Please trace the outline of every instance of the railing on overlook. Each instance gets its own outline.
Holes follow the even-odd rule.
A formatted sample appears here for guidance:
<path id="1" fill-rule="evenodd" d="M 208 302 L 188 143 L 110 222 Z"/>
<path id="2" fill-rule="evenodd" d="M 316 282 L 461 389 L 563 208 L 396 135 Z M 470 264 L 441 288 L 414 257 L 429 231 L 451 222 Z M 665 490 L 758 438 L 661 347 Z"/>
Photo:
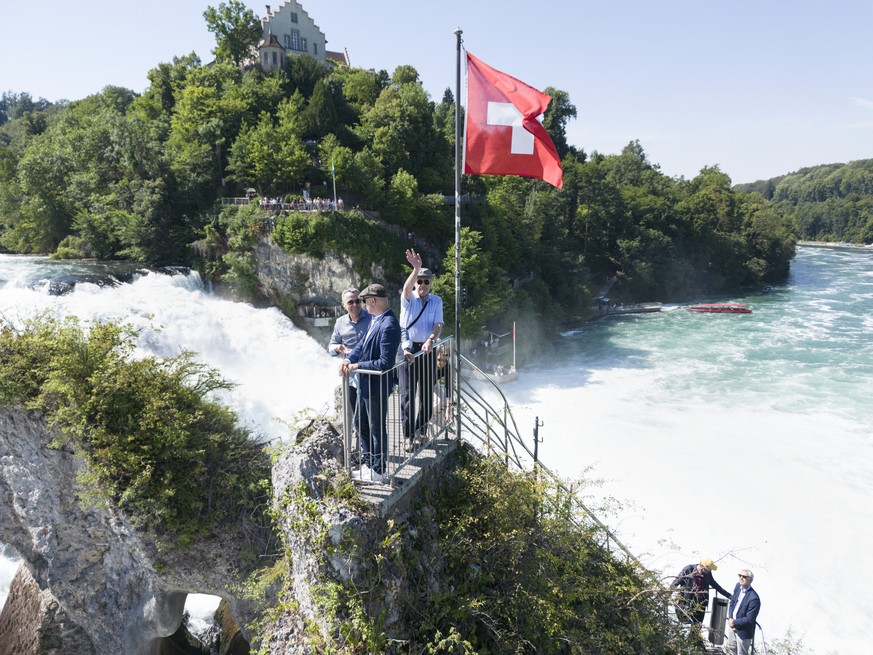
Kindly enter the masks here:
<path id="1" fill-rule="evenodd" d="M 384 461 L 384 476 L 370 478 L 370 482 L 393 484 L 422 450 L 432 447 L 437 440 L 453 437 L 456 430 L 456 411 L 460 411 L 461 438 L 481 452 L 500 455 L 506 464 L 519 471 L 535 471 L 551 483 L 560 497 L 555 499 L 574 521 L 577 514 L 583 515 L 595 525 L 607 550 L 618 549 L 628 559 L 642 568 L 642 564 L 603 522 L 578 498 L 578 494 L 538 461 L 537 453 L 533 452 L 522 438 L 508 401 L 499 386 L 489 379 L 475 364 L 465 357 L 460 356 L 462 374 L 459 378 L 451 372 L 451 362 L 456 361 L 455 340 L 450 337 L 440 340 L 434 347 L 431 366 L 420 366 L 426 354 L 420 352 L 415 355 L 416 364 L 398 363 L 387 372 L 357 370 L 357 384 L 361 385 L 368 376 L 380 377 L 384 396 L 374 403 L 377 412 L 385 412 Z M 413 431 L 403 426 L 401 409 L 403 376 L 408 376 L 411 386 L 419 391 L 413 395 L 411 415 L 418 414 L 422 388 L 432 388 L 434 398 L 425 414 L 427 427 L 410 446 L 405 437 Z M 361 431 L 354 421 L 361 419 L 350 406 L 351 387 L 346 377 L 343 386 L 343 406 L 350 409 L 343 412 L 344 435 L 347 470 L 360 476 L 363 452 L 357 436 Z M 470 380 L 465 373 L 478 371 L 482 379 Z M 460 397 L 460 406 L 453 401 Z"/>
<path id="2" fill-rule="evenodd" d="M 666 619 L 675 623 L 680 609 L 673 606 L 671 589 L 665 587 L 656 574 L 645 567 L 638 559 L 578 496 L 578 492 L 568 486 L 556 475 L 538 461 L 538 452 L 530 448 L 522 437 L 509 403 L 500 387 L 466 357 L 459 356 L 462 375 L 455 375 L 452 364 L 457 360 L 454 338 L 442 339 L 435 345 L 432 356 L 435 366 L 418 367 L 400 361 L 388 372 L 358 371 L 358 385 L 366 375 L 385 379 L 387 392 L 378 410 L 386 412 L 385 461 L 385 475 L 362 481 L 393 485 L 424 449 L 432 448 L 439 440 L 455 438 L 458 410 L 460 414 L 460 438 L 484 454 L 500 456 L 506 465 L 520 472 L 530 471 L 548 481 L 556 493 L 547 495 L 551 505 L 542 509 L 559 513 L 574 525 L 591 529 L 601 540 L 601 544 L 609 553 L 618 550 L 651 584 L 651 591 L 662 599 Z M 434 396 L 427 427 L 411 446 L 407 447 L 401 417 L 401 374 L 407 375 L 414 389 L 416 382 L 424 382 L 417 388 L 432 387 Z M 345 468 L 360 479 L 361 446 L 356 440 L 355 415 L 350 411 L 343 411 Z M 349 407 L 350 386 L 348 377 L 343 380 L 343 407 Z M 421 401 L 420 395 L 414 395 L 412 415 Z M 416 362 L 426 356 L 421 352 L 416 354 Z M 475 371 L 480 373 L 475 380 L 470 379 Z M 421 380 L 416 371 L 423 371 Z"/>

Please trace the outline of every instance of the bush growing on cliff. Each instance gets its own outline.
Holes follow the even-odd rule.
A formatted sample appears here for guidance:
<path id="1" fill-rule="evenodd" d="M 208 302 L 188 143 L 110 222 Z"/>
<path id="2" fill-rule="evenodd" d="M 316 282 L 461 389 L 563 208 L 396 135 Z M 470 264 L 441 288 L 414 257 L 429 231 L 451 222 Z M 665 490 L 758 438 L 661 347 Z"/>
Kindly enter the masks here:
<path id="1" fill-rule="evenodd" d="M 658 587 L 636 566 L 619 558 L 602 545 L 602 532 L 585 520 L 573 521 L 566 505 L 557 501 L 555 489 L 529 473 L 511 473 L 498 458 L 484 458 L 466 448 L 460 451 L 461 464 L 430 504 L 436 511 L 437 538 L 442 555 L 445 579 L 440 585 L 422 584 L 421 598 L 412 602 L 410 612 L 422 611 L 419 639 L 431 640 L 435 633 L 460 635 L 472 653 L 595 653 L 623 655 L 631 653 L 694 653 L 697 644 L 668 622 Z"/>
<path id="2" fill-rule="evenodd" d="M 0 324 L 0 403 L 40 410 L 56 433 L 55 447 L 70 447 L 89 464 L 83 482 L 95 483 L 99 492 L 125 512 L 136 524 L 183 545 L 229 519 L 233 521 L 256 506 L 265 493 L 260 482 L 269 478 L 270 464 L 262 446 L 237 426 L 233 412 L 207 398 L 211 392 L 231 386 L 213 371 L 194 361 L 188 352 L 166 360 L 151 358 L 132 358 L 133 334 L 121 326 L 93 323 L 86 329 L 74 319 L 61 320 L 42 316 L 19 329 L 7 323 Z"/>
<path id="3" fill-rule="evenodd" d="M 347 531 L 338 547 L 328 539 L 325 526 L 314 525 L 311 544 L 317 552 L 348 554 L 356 563 L 338 577 L 323 571 L 312 584 L 320 612 L 316 619 L 301 619 L 309 630 L 313 651 L 358 654 L 380 652 L 481 655 L 534 653 L 542 654 L 657 655 L 702 653 L 701 638 L 668 621 L 666 601 L 671 593 L 634 564 L 619 558 L 603 544 L 603 531 L 573 513 L 566 495 L 528 472 L 511 472 L 499 458 L 486 458 L 468 448 L 459 447 L 454 464 L 444 470 L 401 521 L 372 519 L 366 528 Z M 315 517 L 310 528 L 326 515 L 325 498 L 303 497 L 299 490 L 290 511 Z M 299 537 L 304 531 L 302 527 L 293 531 Z"/>
<path id="4" fill-rule="evenodd" d="M 371 264 L 383 264 L 387 276 L 402 276 L 403 270 L 398 262 L 398 254 L 403 252 L 407 244 L 397 233 L 389 230 L 383 224 L 356 211 L 338 213 L 289 213 L 278 218 L 272 236 L 274 242 L 288 252 L 308 254 L 322 259 L 328 249 L 341 253 L 348 253 L 364 267 L 358 273 L 362 279 L 369 280 L 372 275 L 370 268 Z"/>

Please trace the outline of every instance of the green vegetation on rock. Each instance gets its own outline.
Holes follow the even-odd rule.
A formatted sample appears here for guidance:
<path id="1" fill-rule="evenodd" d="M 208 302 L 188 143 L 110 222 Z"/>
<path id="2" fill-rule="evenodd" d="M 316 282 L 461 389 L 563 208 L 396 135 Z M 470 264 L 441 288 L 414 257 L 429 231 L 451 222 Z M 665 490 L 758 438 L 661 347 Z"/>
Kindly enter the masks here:
<path id="1" fill-rule="evenodd" d="M 132 357 L 133 343 L 132 333 L 121 326 L 95 323 L 84 327 L 73 319 L 61 320 L 43 316 L 17 328 L 5 322 L 0 325 L 0 404 L 41 411 L 54 434 L 54 447 L 70 449 L 86 461 L 81 495 L 113 502 L 139 527 L 150 530 L 159 537 L 183 546 L 221 525 L 231 524 L 264 502 L 263 481 L 270 478 L 270 461 L 262 446 L 237 426 L 235 414 L 207 397 L 211 392 L 230 387 L 213 370 L 195 362 L 187 352 L 166 360 Z"/>

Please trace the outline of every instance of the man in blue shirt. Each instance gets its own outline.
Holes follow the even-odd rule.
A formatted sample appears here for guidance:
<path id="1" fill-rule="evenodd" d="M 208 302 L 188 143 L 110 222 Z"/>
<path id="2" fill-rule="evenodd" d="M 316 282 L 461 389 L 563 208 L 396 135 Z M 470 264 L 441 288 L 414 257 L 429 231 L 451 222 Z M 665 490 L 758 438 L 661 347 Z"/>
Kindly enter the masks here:
<path id="1" fill-rule="evenodd" d="M 362 310 L 362 302 L 360 298 L 358 289 L 350 287 L 343 291 L 341 296 L 342 302 L 348 313 L 337 320 L 328 347 L 329 353 L 334 356 L 343 356 L 349 354 L 359 342 L 363 341 L 370 325 L 371 317 L 369 313 Z M 352 415 L 356 409 L 357 399 L 358 375 L 349 375 L 349 389 L 348 404 L 343 408 L 347 415 Z"/>
<path id="2" fill-rule="evenodd" d="M 401 405 L 401 416 L 407 452 L 412 452 L 414 438 L 425 431 L 433 410 L 433 392 L 437 371 L 437 359 L 433 348 L 439 337 L 444 323 L 442 299 L 431 292 L 432 270 L 422 267 L 421 256 L 412 249 L 407 249 L 406 258 L 413 268 L 404 285 L 401 296 L 401 314 L 400 321 L 402 337 L 401 342 L 406 365 L 400 367 Z M 416 393 L 419 400 L 417 413 L 415 406 Z M 425 354 L 414 357 L 419 351 Z"/>

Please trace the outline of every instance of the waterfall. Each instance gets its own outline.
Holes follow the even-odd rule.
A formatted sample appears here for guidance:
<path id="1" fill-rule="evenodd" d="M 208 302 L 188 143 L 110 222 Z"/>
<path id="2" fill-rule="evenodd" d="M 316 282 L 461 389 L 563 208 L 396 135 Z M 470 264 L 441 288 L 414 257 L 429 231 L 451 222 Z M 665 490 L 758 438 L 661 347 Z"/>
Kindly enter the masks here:
<path id="1" fill-rule="evenodd" d="M 289 437 L 289 424 L 299 412 L 332 410 L 334 391 L 339 382 L 336 363 L 322 347 L 275 308 L 262 308 L 217 297 L 205 290 L 199 274 L 183 269 L 158 272 L 138 269 L 128 264 L 110 265 L 87 262 L 56 262 L 46 258 L 0 255 L 0 318 L 20 326 L 26 319 L 46 313 L 59 317 L 75 316 L 84 322 L 93 321 L 129 324 L 137 332 L 135 356 L 171 357 L 185 350 L 194 353 L 194 358 L 218 370 L 224 378 L 237 385 L 229 391 L 218 392 L 216 399 L 237 412 L 241 423 L 259 440 L 274 441 Z M 19 562 L 0 549 L 0 608 Z M 199 605 L 210 611 L 208 598 L 199 600 Z"/>

